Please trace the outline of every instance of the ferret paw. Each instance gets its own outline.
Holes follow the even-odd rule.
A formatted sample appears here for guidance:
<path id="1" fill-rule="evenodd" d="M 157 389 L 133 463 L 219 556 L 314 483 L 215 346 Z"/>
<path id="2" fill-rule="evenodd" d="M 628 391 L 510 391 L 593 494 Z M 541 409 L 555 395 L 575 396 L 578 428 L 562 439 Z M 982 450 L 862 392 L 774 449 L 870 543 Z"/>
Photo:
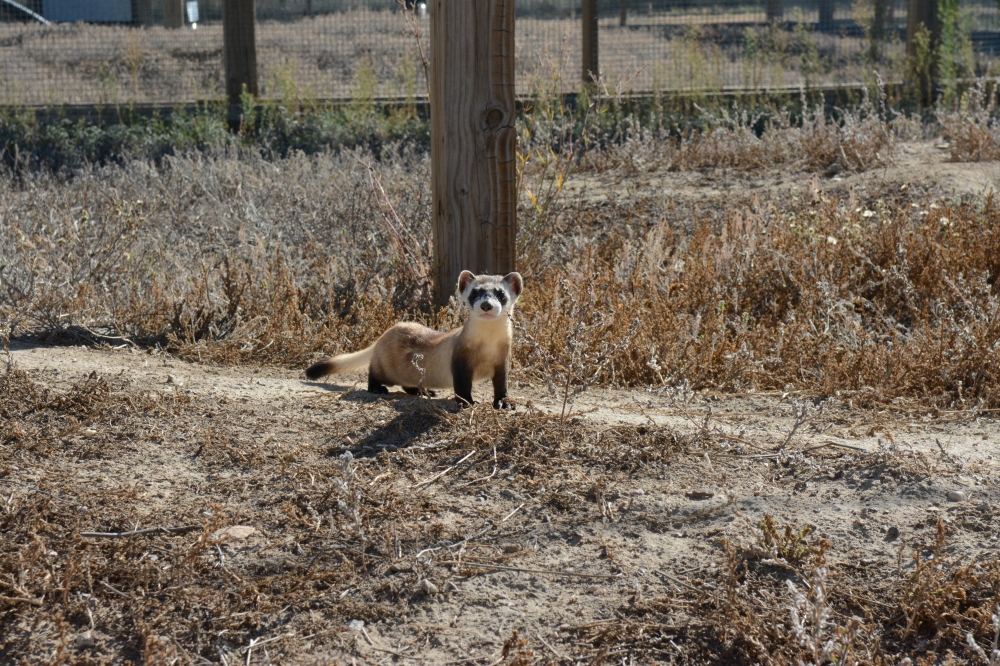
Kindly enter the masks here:
<path id="1" fill-rule="evenodd" d="M 469 407 L 477 403 L 474 400 L 470 401 L 465 399 L 460 396 L 456 396 L 455 399 L 458 405 L 459 409 L 463 409 Z"/>
<path id="2" fill-rule="evenodd" d="M 381 385 L 369 385 L 368 390 L 369 393 L 380 395 L 384 395 L 389 393 L 388 387 Z"/>
<path id="3" fill-rule="evenodd" d="M 493 405 L 494 409 L 503 410 L 509 410 L 514 411 L 517 406 L 506 397 L 500 399 L 494 400 Z"/>

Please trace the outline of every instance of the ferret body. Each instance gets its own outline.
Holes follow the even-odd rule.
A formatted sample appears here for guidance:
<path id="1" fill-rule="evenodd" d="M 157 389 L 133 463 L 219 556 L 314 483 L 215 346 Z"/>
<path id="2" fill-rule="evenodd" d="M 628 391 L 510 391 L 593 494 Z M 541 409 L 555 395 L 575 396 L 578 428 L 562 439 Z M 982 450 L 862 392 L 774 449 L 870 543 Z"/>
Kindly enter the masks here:
<path id="1" fill-rule="evenodd" d="M 398 385 L 411 394 L 438 389 L 454 389 L 459 404 L 472 404 L 472 384 L 492 378 L 495 408 L 513 408 L 507 397 L 507 377 L 509 372 L 512 337 L 511 313 L 523 287 L 523 281 L 519 273 L 511 273 L 506 276 L 475 275 L 464 270 L 458 279 L 462 302 L 471 312 L 462 328 L 445 333 L 411 322 L 401 322 L 391 327 L 370 347 L 357 352 L 324 359 L 306 369 L 306 376 L 315 380 L 327 375 L 355 371 L 369 366 L 369 391 L 378 394 L 388 393 L 387 385 Z"/>

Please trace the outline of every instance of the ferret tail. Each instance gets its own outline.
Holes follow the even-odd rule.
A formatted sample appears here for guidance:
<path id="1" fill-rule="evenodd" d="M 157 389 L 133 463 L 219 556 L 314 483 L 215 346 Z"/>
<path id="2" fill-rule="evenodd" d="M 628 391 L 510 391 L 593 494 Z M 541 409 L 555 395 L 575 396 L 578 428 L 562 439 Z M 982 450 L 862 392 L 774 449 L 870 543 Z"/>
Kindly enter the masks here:
<path id="1" fill-rule="evenodd" d="M 312 380 L 316 380 L 330 374 L 340 374 L 355 371 L 367 366 L 370 362 L 375 344 L 361 351 L 325 358 L 308 367 L 305 375 Z"/>

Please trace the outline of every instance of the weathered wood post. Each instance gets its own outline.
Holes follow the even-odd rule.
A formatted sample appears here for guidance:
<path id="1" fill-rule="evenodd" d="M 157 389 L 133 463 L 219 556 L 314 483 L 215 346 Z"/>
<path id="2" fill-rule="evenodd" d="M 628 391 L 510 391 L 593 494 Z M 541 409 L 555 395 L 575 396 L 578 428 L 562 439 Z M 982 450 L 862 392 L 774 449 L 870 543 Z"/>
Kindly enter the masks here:
<path id="1" fill-rule="evenodd" d="M 833 0 L 819 0 L 818 13 L 818 30 L 826 32 L 834 30 L 834 4 Z"/>
<path id="2" fill-rule="evenodd" d="M 938 13 L 938 0 L 907 0 L 906 53 L 908 64 L 907 71 L 911 79 L 910 83 L 917 86 L 922 104 L 928 105 L 933 102 L 934 75 L 937 67 L 936 48 L 940 41 L 941 29 Z M 926 28 L 930 39 L 926 49 L 919 48 L 917 36 L 921 31 L 921 27 Z"/>
<path id="3" fill-rule="evenodd" d="M 163 0 L 164 23 L 164 27 L 172 29 L 177 29 L 182 28 L 184 24 L 183 17 L 183 0 Z"/>
<path id="4" fill-rule="evenodd" d="M 515 270 L 516 190 L 516 145 L 514 69 L 514 0 L 434 0 L 431 9 L 431 61 L 430 78 L 434 269 L 434 285 L 438 301 L 444 305 L 454 292 L 461 270 L 502 275 Z"/>
<path id="5" fill-rule="evenodd" d="M 132 4 L 133 10 L 133 24 L 139 26 L 148 27 L 153 25 L 152 0 L 133 0 Z"/>
<path id="6" fill-rule="evenodd" d="M 766 18 L 768 23 L 770 23 L 783 20 L 784 12 L 784 5 L 783 0 L 767 0 L 766 5 Z"/>
<path id="7" fill-rule="evenodd" d="M 585 84 L 591 84 L 595 82 L 599 74 L 598 31 L 598 23 L 597 0 L 582 0 L 582 79 Z"/>
<path id="8" fill-rule="evenodd" d="M 627 24 L 627 0 L 619 0 L 619 26 L 624 28 Z"/>
<path id="9" fill-rule="evenodd" d="M 244 89 L 255 97 L 258 93 L 258 83 L 255 42 L 255 0 L 223 0 L 223 37 L 226 93 L 229 104 L 228 122 L 233 130 L 239 129 L 241 121 L 241 97 Z"/>

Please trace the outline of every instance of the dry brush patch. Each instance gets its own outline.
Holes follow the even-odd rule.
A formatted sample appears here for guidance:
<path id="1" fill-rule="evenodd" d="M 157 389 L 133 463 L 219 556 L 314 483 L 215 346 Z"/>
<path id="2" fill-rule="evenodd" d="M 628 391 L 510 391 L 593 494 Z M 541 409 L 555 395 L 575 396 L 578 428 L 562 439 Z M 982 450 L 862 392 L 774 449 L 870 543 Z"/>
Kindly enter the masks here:
<path id="1" fill-rule="evenodd" d="M 529 282 L 517 319 L 527 344 L 517 344 L 517 363 L 541 375 L 546 364 L 588 366 L 586 381 L 619 385 L 690 385 L 728 390 L 798 388 L 865 401 L 911 396 L 946 405 L 995 407 L 1000 327 L 996 281 L 1000 243 L 997 208 L 991 197 L 943 201 L 915 187 L 862 193 L 823 190 L 815 179 L 803 196 L 781 195 L 766 203 L 749 194 L 721 209 L 654 197 L 591 203 L 554 195 L 534 223 L 535 242 L 521 267 Z M 4 336 L 162 346 L 184 358 L 231 363 L 260 362 L 302 366 L 317 352 L 335 352 L 367 345 L 396 318 L 409 317 L 437 327 L 458 325 L 460 312 L 434 309 L 421 267 L 429 264 L 426 158 L 401 149 L 371 167 L 385 193 L 374 187 L 365 161 L 352 152 L 266 161 L 251 152 L 230 156 L 170 158 L 162 169 L 141 163 L 90 170 L 65 183 L 41 173 L 32 186 L 3 193 L 2 270 Z M 524 218 L 539 213 L 525 205 Z"/>

